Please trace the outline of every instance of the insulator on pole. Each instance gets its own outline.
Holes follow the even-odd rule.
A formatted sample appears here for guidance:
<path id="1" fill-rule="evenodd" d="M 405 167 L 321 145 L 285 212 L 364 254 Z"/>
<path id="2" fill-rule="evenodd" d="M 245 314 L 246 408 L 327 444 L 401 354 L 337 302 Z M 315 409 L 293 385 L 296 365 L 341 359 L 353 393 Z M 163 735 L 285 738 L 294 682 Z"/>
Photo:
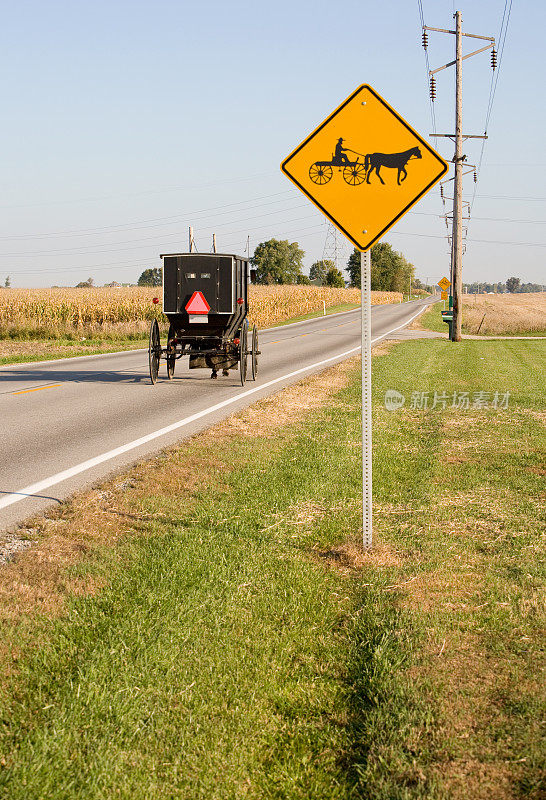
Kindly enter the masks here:
<path id="1" fill-rule="evenodd" d="M 473 177 L 474 183 L 477 183 L 478 178 L 476 169 L 475 171 L 474 169 Z"/>
<path id="2" fill-rule="evenodd" d="M 497 50 L 494 48 L 492 48 L 491 53 L 491 67 L 494 71 L 497 67 Z"/>
<path id="3" fill-rule="evenodd" d="M 436 81 L 433 75 L 431 75 L 430 78 L 430 97 L 432 101 L 434 101 L 436 97 Z"/>
<path id="4" fill-rule="evenodd" d="M 443 200 L 444 198 L 444 192 L 443 185 L 440 185 L 440 195 Z"/>
<path id="5" fill-rule="evenodd" d="M 426 31 L 427 30 L 423 30 L 422 39 L 422 45 L 424 49 L 427 49 L 428 45 L 428 35 Z"/>

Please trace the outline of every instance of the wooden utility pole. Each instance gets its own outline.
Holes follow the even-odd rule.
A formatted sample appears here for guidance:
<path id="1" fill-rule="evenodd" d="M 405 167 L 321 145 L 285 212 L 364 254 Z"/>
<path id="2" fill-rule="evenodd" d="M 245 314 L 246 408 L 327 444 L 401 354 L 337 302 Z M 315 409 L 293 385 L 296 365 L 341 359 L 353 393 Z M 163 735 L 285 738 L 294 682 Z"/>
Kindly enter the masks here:
<path id="1" fill-rule="evenodd" d="M 463 241 L 462 212 L 463 206 L 462 187 L 463 167 L 471 167 L 468 172 L 474 171 L 474 180 L 477 181 L 476 168 L 466 163 L 466 157 L 462 151 L 464 139 L 488 138 L 484 135 L 462 134 L 462 61 L 485 51 L 491 50 L 491 67 L 496 68 L 495 38 L 462 32 L 462 18 L 459 10 L 454 14 L 456 30 L 452 30 L 423 26 L 423 45 L 426 49 L 428 45 L 427 31 L 433 31 L 455 35 L 455 60 L 429 72 L 430 80 L 430 97 L 433 102 L 436 96 L 435 74 L 454 65 L 456 70 L 455 91 L 455 134 L 442 134 L 434 133 L 430 136 L 450 138 L 455 142 L 455 152 L 453 160 L 455 168 L 455 174 L 453 179 L 454 185 L 451 248 L 451 262 L 450 275 L 453 310 L 453 320 L 450 326 L 451 341 L 461 342 L 462 312 L 462 269 Z M 489 44 L 463 56 L 462 36 L 485 41 Z M 442 186 L 440 195 L 444 198 Z"/>
<path id="2" fill-rule="evenodd" d="M 462 43 L 461 14 L 458 10 L 455 15 L 456 27 L 456 46 L 455 117 L 455 169 L 453 211 L 452 260 L 452 284 L 453 308 L 452 341 L 461 341 L 462 313 L 462 179 L 463 159 L 462 146 L 463 142 L 462 127 Z"/>

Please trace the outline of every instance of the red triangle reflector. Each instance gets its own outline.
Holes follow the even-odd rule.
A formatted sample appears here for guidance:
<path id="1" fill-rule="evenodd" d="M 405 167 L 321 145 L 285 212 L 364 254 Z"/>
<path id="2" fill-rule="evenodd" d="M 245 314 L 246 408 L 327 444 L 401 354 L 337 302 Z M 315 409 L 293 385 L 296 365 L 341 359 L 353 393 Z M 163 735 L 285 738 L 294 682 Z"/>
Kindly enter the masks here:
<path id="1" fill-rule="evenodd" d="M 190 314 L 208 314 L 210 307 L 203 294 L 199 291 L 195 291 L 186 305 L 186 311 Z"/>

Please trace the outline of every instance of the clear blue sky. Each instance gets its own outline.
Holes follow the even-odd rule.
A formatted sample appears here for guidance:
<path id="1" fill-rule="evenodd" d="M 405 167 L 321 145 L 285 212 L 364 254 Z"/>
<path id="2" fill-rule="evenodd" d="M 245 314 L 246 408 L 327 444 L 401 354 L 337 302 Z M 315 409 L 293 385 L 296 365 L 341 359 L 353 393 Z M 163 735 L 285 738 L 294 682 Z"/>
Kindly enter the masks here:
<path id="1" fill-rule="evenodd" d="M 97 283 L 135 281 L 144 267 L 159 265 L 158 253 L 187 250 L 187 225 L 193 225 L 198 249 L 209 252 L 212 233 L 216 231 L 220 251 L 243 251 L 249 234 L 252 251 L 258 242 L 273 237 L 298 241 L 306 253 L 305 268 L 323 255 L 325 220 L 279 172 L 279 163 L 303 137 L 360 83 L 370 83 L 423 135 L 432 132 L 417 0 L 333 4 L 306 0 L 255 2 L 100 0 L 93 2 L 19 0 L 4 7 L 1 41 L 4 122 L 1 134 L 4 159 L 0 251 L 0 284 L 9 273 L 14 286 L 72 285 L 92 275 Z M 544 83 L 545 4 L 536 0 L 514 0 L 464 261 L 464 280 L 502 280 L 514 274 L 526 281 L 546 282 L 545 258 L 546 178 Z M 448 271 L 448 252 L 439 193 L 435 189 L 384 238 L 414 262 L 418 276 L 438 279 Z M 490 80 L 489 53 L 464 61 L 464 130 L 469 133 L 483 133 Z M 505 0 L 461 1 L 465 31 L 498 36 Z M 437 131 L 453 130 L 453 69 L 438 75 Z M 453 0 L 422 0 L 426 25 L 452 27 Z M 452 59 L 454 37 L 430 33 L 429 56 L 433 68 Z M 480 159 L 480 140 L 464 146 L 470 163 Z M 451 159 L 454 147 L 444 139 L 437 149 Z M 471 175 L 466 186 L 469 200 L 474 188 Z"/>

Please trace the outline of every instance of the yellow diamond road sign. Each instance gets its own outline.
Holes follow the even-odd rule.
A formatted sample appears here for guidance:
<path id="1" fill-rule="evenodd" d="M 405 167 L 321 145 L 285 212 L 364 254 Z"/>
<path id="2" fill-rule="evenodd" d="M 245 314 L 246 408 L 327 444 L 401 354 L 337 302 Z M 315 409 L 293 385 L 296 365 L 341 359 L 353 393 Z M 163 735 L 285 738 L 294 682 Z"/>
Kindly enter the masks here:
<path id="1" fill-rule="evenodd" d="M 447 290 L 451 285 L 451 283 L 447 277 L 443 277 L 437 284 L 443 291 L 447 291 Z"/>
<path id="2" fill-rule="evenodd" d="M 447 171 L 448 165 L 422 137 L 381 97 L 368 85 L 362 85 L 307 137 L 282 163 L 281 169 L 344 234 L 361 250 L 367 250 L 409 210 Z"/>

